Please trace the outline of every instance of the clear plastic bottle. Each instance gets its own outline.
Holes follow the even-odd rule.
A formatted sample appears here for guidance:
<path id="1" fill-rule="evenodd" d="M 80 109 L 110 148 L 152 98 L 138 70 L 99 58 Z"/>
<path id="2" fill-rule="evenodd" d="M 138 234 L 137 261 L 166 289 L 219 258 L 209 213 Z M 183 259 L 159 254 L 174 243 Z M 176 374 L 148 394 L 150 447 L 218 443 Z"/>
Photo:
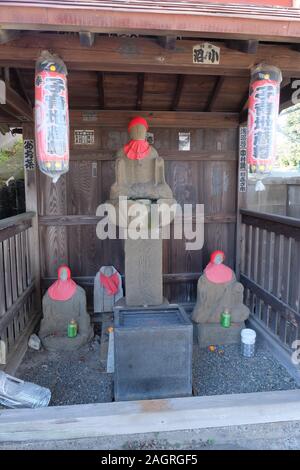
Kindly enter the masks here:
<path id="1" fill-rule="evenodd" d="M 241 331 L 241 352 L 242 356 L 247 357 L 252 357 L 255 355 L 255 351 L 256 333 L 255 331 L 251 329 L 246 328 Z"/>
<path id="2" fill-rule="evenodd" d="M 48 406 L 51 398 L 51 393 L 49 389 L 29 382 L 25 382 L 0 371 L 0 404 L 9 408 L 36 408 Z"/>

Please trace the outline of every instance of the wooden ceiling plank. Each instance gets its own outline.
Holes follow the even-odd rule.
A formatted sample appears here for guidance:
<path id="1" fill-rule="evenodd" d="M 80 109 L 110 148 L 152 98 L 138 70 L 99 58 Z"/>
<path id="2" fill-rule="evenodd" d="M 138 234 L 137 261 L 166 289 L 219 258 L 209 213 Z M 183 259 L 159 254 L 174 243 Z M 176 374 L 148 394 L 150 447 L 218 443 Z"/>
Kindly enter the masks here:
<path id="1" fill-rule="evenodd" d="M 105 107 L 105 100 L 104 81 L 104 72 L 98 72 L 97 75 L 98 94 L 99 96 L 99 107 L 100 109 L 104 109 Z"/>
<path id="2" fill-rule="evenodd" d="M 211 94 L 207 103 L 207 105 L 205 111 L 207 112 L 211 112 L 218 98 L 226 77 L 220 76 L 216 79 L 216 81 Z"/>
<path id="3" fill-rule="evenodd" d="M 172 111 L 176 111 L 179 105 L 185 80 L 185 75 L 179 74 L 177 76 L 177 82 L 175 91 L 172 103 L 171 108 Z"/>
<path id="4" fill-rule="evenodd" d="M 143 101 L 144 90 L 145 74 L 143 73 L 139 73 L 137 76 L 137 91 L 136 108 L 137 110 L 141 110 Z"/>
<path id="5" fill-rule="evenodd" d="M 15 70 L 18 80 L 20 87 L 21 90 L 24 96 L 30 107 L 32 107 L 32 103 L 27 91 L 24 81 L 21 71 L 17 68 Z"/>

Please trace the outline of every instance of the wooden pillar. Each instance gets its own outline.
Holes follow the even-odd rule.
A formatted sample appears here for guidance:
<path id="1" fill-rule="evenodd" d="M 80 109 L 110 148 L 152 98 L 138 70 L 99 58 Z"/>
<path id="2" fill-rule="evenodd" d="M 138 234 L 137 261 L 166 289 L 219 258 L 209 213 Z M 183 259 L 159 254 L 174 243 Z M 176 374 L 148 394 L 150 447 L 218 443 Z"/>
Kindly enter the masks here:
<path id="1" fill-rule="evenodd" d="M 32 223 L 31 236 L 29 241 L 30 251 L 30 260 L 32 272 L 34 279 L 36 293 L 35 298 L 35 307 L 37 311 L 41 311 L 41 295 L 40 272 L 40 248 L 39 231 L 38 208 L 38 181 L 37 174 L 38 170 L 35 155 L 35 144 L 34 147 L 34 168 L 24 168 L 25 184 L 26 211 L 32 211 L 36 214 Z M 24 146 L 27 140 L 34 142 L 34 123 L 23 124 L 23 138 Z"/>

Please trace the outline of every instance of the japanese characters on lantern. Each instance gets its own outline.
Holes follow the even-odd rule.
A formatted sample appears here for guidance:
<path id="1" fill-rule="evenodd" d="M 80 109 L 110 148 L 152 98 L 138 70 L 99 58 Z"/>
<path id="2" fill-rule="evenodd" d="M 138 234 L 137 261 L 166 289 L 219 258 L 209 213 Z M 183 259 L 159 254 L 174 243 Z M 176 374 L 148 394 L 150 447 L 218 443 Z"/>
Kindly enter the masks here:
<path id="1" fill-rule="evenodd" d="M 276 128 L 279 109 L 280 85 L 282 78 L 281 72 L 277 67 L 261 64 L 252 70 L 250 86 L 248 112 L 248 132 L 247 153 L 250 172 L 255 173 L 267 173 L 271 171 L 274 158 L 275 146 Z"/>
<path id="2" fill-rule="evenodd" d="M 67 70 L 63 61 L 56 56 L 52 55 L 48 52 L 44 51 L 36 62 L 35 85 L 35 118 L 36 150 L 38 163 L 41 171 L 52 178 L 53 182 L 57 182 L 58 178 L 63 174 L 67 172 L 69 168 L 69 121 L 68 102 L 67 79 Z"/>

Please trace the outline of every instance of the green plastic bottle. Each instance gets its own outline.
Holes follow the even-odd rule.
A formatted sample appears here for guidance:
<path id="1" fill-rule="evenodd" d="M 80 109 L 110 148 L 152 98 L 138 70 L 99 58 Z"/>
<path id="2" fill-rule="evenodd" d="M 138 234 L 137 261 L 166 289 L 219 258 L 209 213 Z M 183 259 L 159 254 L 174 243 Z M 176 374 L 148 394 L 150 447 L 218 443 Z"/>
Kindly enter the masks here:
<path id="1" fill-rule="evenodd" d="M 231 325 L 231 315 L 228 309 L 224 309 L 224 310 L 221 314 L 220 318 L 220 322 L 221 326 L 225 328 L 229 328 Z"/>
<path id="2" fill-rule="evenodd" d="M 78 329 L 77 324 L 77 322 L 73 319 L 69 322 L 67 330 L 67 335 L 69 338 L 73 338 L 77 336 Z"/>

